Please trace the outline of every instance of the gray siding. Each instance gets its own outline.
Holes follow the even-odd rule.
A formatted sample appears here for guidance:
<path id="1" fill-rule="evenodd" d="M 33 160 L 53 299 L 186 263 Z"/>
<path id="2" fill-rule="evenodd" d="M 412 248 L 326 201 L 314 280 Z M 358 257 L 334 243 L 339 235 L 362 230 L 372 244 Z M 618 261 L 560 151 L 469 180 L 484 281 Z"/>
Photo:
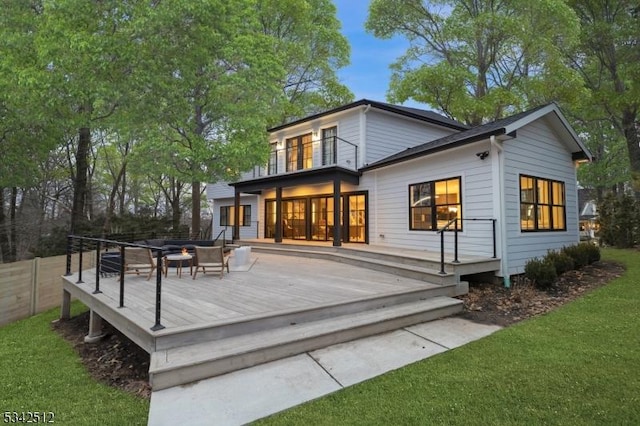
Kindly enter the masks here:
<path id="1" fill-rule="evenodd" d="M 259 226 L 259 215 L 258 196 L 252 195 L 242 195 L 240 201 L 241 205 L 251 205 L 251 222 L 250 226 L 240 226 L 240 235 L 241 239 L 245 239 L 256 238 Z M 225 236 L 228 241 L 232 238 L 233 230 L 233 226 L 220 226 L 220 207 L 225 206 L 234 206 L 234 200 L 232 196 L 231 198 L 214 199 L 212 203 L 213 215 L 212 235 L 215 239 L 224 228 L 226 232 Z"/>
<path id="2" fill-rule="evenodd" d="M 479 142 L 474 144 L 365 173 L 362 178 L 360 188 L 369 190 L 370 243 L 375 244 L 439 251 L 440 237 L 435 231 L 414 231 L 409 229 L 409 185 L 424 182 L 461 176 L 463 218 L 494 219 L 493 210 L 491 171 L 490 160 L 480 160 L 475 153 L 489 148 L 488 142 Z M 491 256 L 493 251 L 491 222 L 477 221 L 465 221 L 463 231 L 459 236 L 459 254 Z M 446 234 L 446 251 L 453 252 L 453 240 L 451 234 Z"/>
<path id="3" fill-rule="evenodd" d="M 558 249 L 579 242 L 576 173 L 576 169 L 570 153 L 543 120 L 539 120 L 517 130 L 517 139 L 504 142 L 505 163 L 504 178 L 508 257 L 508 271 L 510 275 L 522 273 L 527 260 L 545 255 L 549 249 Z M 566 231 L 542 232 L 522 232 L 520 228 L 520 207 L 519 178 L 521 174 L 565 182 L 566 206 Z"/>
<path id="4" fill-rule="evenodd" d="M 426 123 L 374 110 L 370 110 L 366 115 L 366 156 L 365 163 L 373 163 L 407 148 L 422 144 L 448 135 L 455 132 L 453 130 L 439 127 Z"/>

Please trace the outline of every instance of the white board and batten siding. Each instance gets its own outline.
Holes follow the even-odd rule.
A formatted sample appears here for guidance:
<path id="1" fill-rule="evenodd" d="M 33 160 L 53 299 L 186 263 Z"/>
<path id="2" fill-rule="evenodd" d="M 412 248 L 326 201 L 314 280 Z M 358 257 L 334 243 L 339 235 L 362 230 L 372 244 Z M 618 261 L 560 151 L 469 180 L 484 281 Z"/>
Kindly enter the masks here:
<path id="1" fill-rule="evenodd" d="M 463 218 L 479 218 L 490 219 L 494 218 L 492 195 L 491 166 L 489 160 L 480 160 L 475 153 L 488 149 L 489 141 L 483 141 L 367 172 L 361 179 L 360 189 L 366 189 L 369 193 L 370 240 L 372 244 L 436 251 L 440 251 L 440 237 L 435 231 L 409 230 L 409 185 L 437 180 L 461 177 L 461 185 Z M 459 253 L 463 254 L 489 257 L 493 256 L 492 227 L 491 221 L 464 221 L 463 231 L 459 235 Z M 446 234 L 445 250 L 453 252 L 453 238 L 451 234 Z"/>
<path id="2" fill-rule="evenodd" d="M 416 146 L 429 141 L 438 139 L 455 132 L 454 130 L 438 126 L 413 119 L 375 110 L 370 110 L 366 115 L 366 145 L 365 164 L 369 164 L 397 153 L 407 148 Z"/>
<path id="3" fill-rule="evenodd" d="M 523 273 L 526 262 L 532 258 L 544 256 L 548 251 L 579 243 L 576 172 L 571 153 L 544 120 L 538 120 L 517 130 L 517 139 L 504 141 L 505 166 L 504 170 L 508 259 L 508 273 L 511 275 Z M 519 179 L 521 174 L 559 181 L 565 183 L 566 231 L 540 232 L 522 232 L 520 224 L 520 192 Z"/>

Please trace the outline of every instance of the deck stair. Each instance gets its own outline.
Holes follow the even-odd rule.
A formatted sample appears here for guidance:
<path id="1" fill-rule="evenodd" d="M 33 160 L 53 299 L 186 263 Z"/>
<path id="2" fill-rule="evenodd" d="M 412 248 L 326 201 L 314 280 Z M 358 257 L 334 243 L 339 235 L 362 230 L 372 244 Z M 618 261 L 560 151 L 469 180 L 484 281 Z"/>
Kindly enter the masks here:
<path id="1" fill-rule="evenodd" d="M 440 289 L 431 293 L 380 297 L 367 301 L 319 308 L 312 312 L 292 312 L 287 315 L 282 314 L 268 318 L 257 319 L 226 329 L 222 327 L 211 334 L 209 340 L 159 349 L 151 354 L 150 381 L 154 390 L 185 384 L 248 367 L 355 339 L 388 331 L 454 314 L 462 310 L 462 300 L 439 295 Z"/>
<path id="2" fill-rule="evenodd" d="M 441 271 L 440 257 L 439 253 L 411 250 L 386 250 L 380 247 L 360 246 L 362 248 L 348 247 L 337 247 L 321 245 L 278 244 L 250 241 L 242 241 L 238 244 L 252 246 L 252 250 L 292 256 L 298 256 L 331 260 L 369 269 L 389 273 L 408 278 L 416 279 L 439 285 L 459 285 L 456 295 L 465 294 L 467 290 L 465 283 L 460 280 L 462 276 L 499 270 L 500 259 L 463 256 L 458 263 L 453 262 L 453 256 L 449 255 L 445 256 L 444 275 Z"/>

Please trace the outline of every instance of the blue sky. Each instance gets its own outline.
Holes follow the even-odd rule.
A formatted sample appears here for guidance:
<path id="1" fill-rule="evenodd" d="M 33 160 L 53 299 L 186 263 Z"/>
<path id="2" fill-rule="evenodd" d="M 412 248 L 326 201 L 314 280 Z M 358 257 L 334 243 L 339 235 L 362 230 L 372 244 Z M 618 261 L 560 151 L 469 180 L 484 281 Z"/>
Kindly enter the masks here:
<path id="1" fill-rule="evenodd" d="M 356 100 L 364 98 L 386 102 L 386 93 L 388 89 L 391 73 L 389 66 L 408 49 L 408 41 L 398 37 L 388 40 L 377 39 L 373 35 L 366 33 L 364 26 L 367 17 L 369 0 L 334 0 L 337 10 L 337 15 L 342 23 L 342 32 L 347 38 L 351 46 L 351 65 L 341 70 L 338 74 L 342 81 L 354 94 Z M 404 105 L 428 109 L 426 105 L 408 101 Z"/>

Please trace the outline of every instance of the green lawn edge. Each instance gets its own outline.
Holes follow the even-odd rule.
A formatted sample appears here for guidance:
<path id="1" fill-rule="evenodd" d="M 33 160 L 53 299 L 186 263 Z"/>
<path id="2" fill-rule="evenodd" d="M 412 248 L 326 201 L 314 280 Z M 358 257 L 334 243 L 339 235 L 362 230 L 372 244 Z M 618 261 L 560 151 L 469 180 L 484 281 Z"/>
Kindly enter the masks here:
<path id="1" fill-rule="evenodd" d="M 56 308 L 24 320 L 18 321 L 0 328 L 0 374 L 0 415 L 4 421 L 5 412 L 39 412 L 54 413 L 54 422 L 60 424 L 88 425 L 92 424 L 111 425 L 147 425 L 149 401 L 109 386 L 97 382 L 88 374 L 79 357 L 68 342 L 51 329 L 51 322 L 59 317 L 60 309 Z M 72 315 L 77 315 L 88 308 L 75 301 L 72 305 Z"/>
<path id="2" fill-rule="evenodd" d="M 625 274 L 608 285 L 587 294 L 579 299 L 545 315 L 528 320 L 495 333 L 483 339 L 419 362 L 256 422 L 261 425 L 287 425 L 310 424 L 316 425 L 435 424 L 459 425 L 532 424 L 567 425 L 583 424 L 620 425 L 640 424 L 640 251 L 606 249 L 601 251 L 604 260 L 620 262 L 626 266 Z"/>

